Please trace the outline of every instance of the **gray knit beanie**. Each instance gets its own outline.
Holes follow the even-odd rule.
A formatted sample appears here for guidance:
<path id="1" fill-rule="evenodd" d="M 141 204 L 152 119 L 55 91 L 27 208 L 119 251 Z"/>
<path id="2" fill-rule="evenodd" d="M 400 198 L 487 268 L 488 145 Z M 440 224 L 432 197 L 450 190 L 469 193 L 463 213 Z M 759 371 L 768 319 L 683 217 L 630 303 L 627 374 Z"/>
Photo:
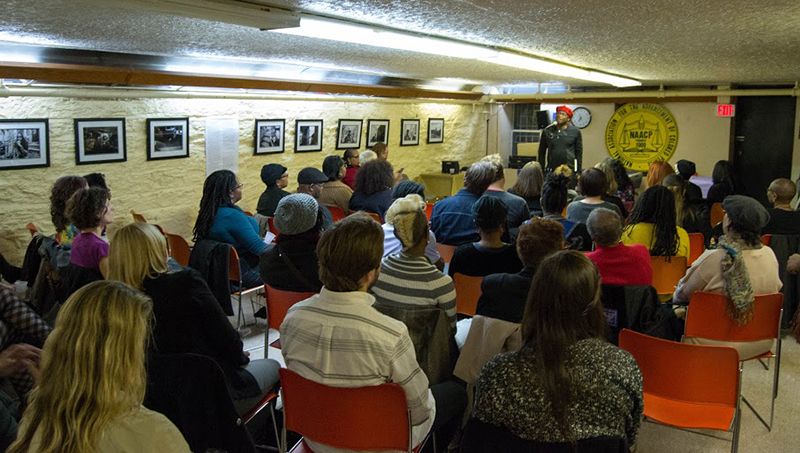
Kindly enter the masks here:
<path id="1" fill-rule="evenodd" d="M 318 208 L 318 203 L 312 196 L 305 194 L 291 194 L 282 198 L 278 204 L 274 216 L 274 220 L 275 226 L 280 233 L 286 235 L 293 235 L 303 233 L 311 229 L 317 224 Z"/>

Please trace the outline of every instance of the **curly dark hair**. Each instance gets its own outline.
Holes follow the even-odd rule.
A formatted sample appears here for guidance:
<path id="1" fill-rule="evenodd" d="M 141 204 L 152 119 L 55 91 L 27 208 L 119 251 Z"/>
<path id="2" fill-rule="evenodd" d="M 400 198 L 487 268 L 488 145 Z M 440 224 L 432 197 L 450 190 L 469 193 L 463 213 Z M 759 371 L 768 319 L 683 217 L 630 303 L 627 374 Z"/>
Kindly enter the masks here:
<path id="1" fill-rule="evenodd" d="M 75 227 L 80 230 L 95 228 L 101 225 L 101 220 L 106 211 L 106 205 L 108 201 L 108 194 L 105 189 L 98 187 L 82 188 L 75 192 L 67 202 L 66 211 L 67 216 Z"/>
<path id="2" fill-rule="evenodd" d="M 340 181 L 340 173 L 341 167 L 345 165 L 344 160 L 338 156 L 333 155 L 327 157 L 323 160 L 322 169 L 323 173 L 328 177 L 328 181 Z"/>
<path id="3" fill-rule="evenodd" d="M 564 249 L 564 227 L 558 220 L 535 217 L 520 227 L 517 239 L 517 253 L 525 268 L 533 272 L 535 272 L 541 262 L 550 254 Z"/>
<path id="4" fill-rule="evenodd" d="M 541 205 L 545 214 L 552 214 L 561 215 L 568 202 L 568 186 L 570 182 L 569 178 L 560 174 L 551 173 L 546 176 L 545 182 L 542 187 L 541 196 Z"/>
<path id="5" fill-rule="evenodd" d="M 210 229 L 213 224 L 219 208 L 224 206 L 229 207 L 235 206 L 231 201 L 230 193 L 236 188 L 237 182 L 235 174 L 228 170 L 218 170 L 209 175 L 205 181 L 203 189 L 203 194 L 200 203 L 200 208 L 197 220 L 193 229 L 193 239 L 195 242 L 208 236 Z"/>
<path id="6" fill-rule="evenodd" d="M 388 189 L 392 188 L 394 180 L 393 167 L 388 161 L 377 159 L 362 165 L 356 174 L 355 183 L 355 191 L 370 195 Z"/>
<path id="7" fill-rule="evenodd" d="M 58 179 L 54 184 L 51 190 L 50 203 L 50 209 L 51 219 L 58 233 L 67 228 L 70 222 L 66 214 L 66 205 L 68 200 L 76 191 L 88 187 L 86 180 L 78 176 L 65 176 Z"/>
<path id="8" fill-rule="evenodd" d="M 637 201 L 629 218 L 629 223 L 625 230 L 628 231 L 633 228 L 639 223 L 649 223 L 654 224 L 653 238 L 651 241 L 650 256 L 676 256 L 679 248 L 679 239 L 676 220 L 675 199 L 672 193 L 667 187 L 657 185 L 648 188 Z"/>
<path id="9" fill-rule="evenodd" d="M 626 169 L 622 162 L 615 158 L 609 157 L 603 161 L 610 166 L 614 173 L 615 178 L 617 183 L 618 189 L 623 191 L 627 189 L 628 187 L 633 185 L 631 180 L 627 173 Z"/>

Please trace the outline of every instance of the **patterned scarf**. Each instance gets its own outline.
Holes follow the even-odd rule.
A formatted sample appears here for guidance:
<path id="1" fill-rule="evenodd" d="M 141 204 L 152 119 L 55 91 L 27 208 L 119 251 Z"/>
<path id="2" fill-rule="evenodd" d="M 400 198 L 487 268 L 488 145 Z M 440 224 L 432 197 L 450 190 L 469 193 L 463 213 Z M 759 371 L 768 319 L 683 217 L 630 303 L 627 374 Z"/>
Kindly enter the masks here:
<path id="1" fill-rule="evenodd" d="M 741 251 L 761 248 L 760 242 L 756 248 L 747 245 L 739 239 L 723 235 L 719 240 L 717 248 L 727 251 L 722 259 L 721 264 L 723 280 L 723 295 L 730 299 L 732 303 L 727 307 L 727 314 L 741 326 L 745 325 L 753 318 L 754 296 L 748 271 Z"/>

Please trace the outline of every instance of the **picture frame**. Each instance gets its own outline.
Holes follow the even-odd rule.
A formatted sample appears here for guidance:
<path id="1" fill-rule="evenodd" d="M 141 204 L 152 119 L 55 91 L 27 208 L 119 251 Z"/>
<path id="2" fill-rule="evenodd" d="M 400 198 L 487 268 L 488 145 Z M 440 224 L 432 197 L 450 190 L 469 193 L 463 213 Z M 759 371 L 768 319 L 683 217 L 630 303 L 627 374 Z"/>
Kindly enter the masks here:
<path id="1" fill-rule="evenodd" d="M 339 122 L 337 132 L 337 142 L 336 149 L 357 149 L 361 147 L 361 138 L 362 134 L 363 120 L 347 119 L 340 119 Z"/>
<path id="2" fill-rule="evenodd" d="M 412 146 L 419 145 L 420 121 L 419 119 L 401 119 L 401 129 L 400 146 Z"/>
<path id="3" fill-rule="evenodd" d="M 316 120 L 296 120 L 295 139 L 295 152 L 317 152 L 322 150 L 323 128 L 323 120 L 320 119 Z"/>
<path id="4" fill-rule="evenodd" d="M 444 118 L 429 118 L 428 124 L 427 144 L 443 143 L 444 137 Z"/>
<path id="5" fill-rule="evenodd" d="M 153 119 L 149 118 L 146 120 L 147 128 L 147 161 L 155 160 L 181 158 L 189 158 L 189 118 L 165 118 Z"/>
<path id="6" fill-rule="evenodd" d="M 254 155 L 281 153 L 285 151 L 285 119 L 257 119 L 255 122 L 255 134 Z"/>
<path id="7" fill-rule="evenodd" d="M 28 168 L 49 167 L 50 163 L 49 136 L 49 119 L 1 119 L 0 124 L 0 170 L 23 169 Z"/>
<path id="8" fill-rule="evenodd" d="M 126 148 L 125 123 L 125 118 L 88 118 L 74 120 L 76 151 L 76 164 L 81 165 L 112 162 L 122 162 L 127 160 Z"/>
<path id="9" fill-rule="evenodd" d="M 368 120 L 367 135 L 367 142 L 366 144 L 367 148 L 371 148 L 377 143 L 382 142 L 388 144 L 389 130 L 390 120 L 386 119 L 373 120 Z"/>

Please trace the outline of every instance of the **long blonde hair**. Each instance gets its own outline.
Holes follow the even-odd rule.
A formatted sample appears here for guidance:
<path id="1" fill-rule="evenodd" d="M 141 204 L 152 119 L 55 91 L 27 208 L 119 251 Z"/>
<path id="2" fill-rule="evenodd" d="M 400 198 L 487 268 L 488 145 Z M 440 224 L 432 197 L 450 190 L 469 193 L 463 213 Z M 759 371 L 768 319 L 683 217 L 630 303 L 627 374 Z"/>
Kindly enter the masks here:
<path id="1" fill-rule="evenodd" d="M 114 235 L 109 248 L 109 274 L 108 279 L 122 282 L 141 290 L 144 279 L 148 277 L 152 277 L 168 271 L 167 256 L 167 247 L 165 237 L 153 226 L 143 222 L 133 222 L 119 229 Z"/>
<path id="2" fill-rule="evenodd" d="M 145 361 L 145 346 L 152 314 L 152 300 L 124 283 L 108 281 L 98 281 L 81 288 L 68 299 L 58 315 L 56 326 L 44 344 L 40 370 L 41 378 L 29 396 L 29 405 L 21 420 L 19 436 L 9 449 L 10 453 L 28 452 L 34 446 L 39 453 L 83 453 L 95 451 L 105 429 L 110 422 L 138 408 L 144 399 L 146 383 Z M 36 433 L 36 445 L 31 445 Z"/>

